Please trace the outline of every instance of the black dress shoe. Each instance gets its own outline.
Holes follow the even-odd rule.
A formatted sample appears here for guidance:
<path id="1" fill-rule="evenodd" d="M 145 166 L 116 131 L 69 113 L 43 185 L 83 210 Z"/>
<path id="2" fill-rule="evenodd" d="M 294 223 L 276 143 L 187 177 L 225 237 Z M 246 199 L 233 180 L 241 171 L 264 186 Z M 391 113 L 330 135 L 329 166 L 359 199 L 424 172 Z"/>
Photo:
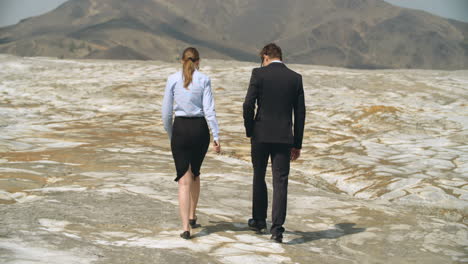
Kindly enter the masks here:
<path id="1" fill-rule="evenodd" d="M 265 220 L 261 220 L 249 219 L 248 222 L 248 226 L 249 226 L 251 230 L 255 231 L 258 233 L 263 233 L 266 231 L 267 225 L 266 227 L 266 222 Z"/>
<path id="2" fill-rule="evenodd" d="M 283 237 L 283 235 L 281 234 L 277 234 L 279 235 L 272 235 L 270 239 L 273 240 L 278 243 L 282 243 Z"/>
<path id="3" fill-rule="evenodd" d="M 190 232 L 188 231 L 184 231 L 184 232 L 180 234 L 180 238 L 181 237 L 184 239 L 190 239 L 191 237 L 190 236 Z"/>
<path id="4" fill-rule="evenodd" d="M 197 217 L 194 219 L 189 219 L 189 224 L 191 227 L 192 228 L 197 228 L 201 226 L 201 225 L 196 223 L 197 219 Z"/>

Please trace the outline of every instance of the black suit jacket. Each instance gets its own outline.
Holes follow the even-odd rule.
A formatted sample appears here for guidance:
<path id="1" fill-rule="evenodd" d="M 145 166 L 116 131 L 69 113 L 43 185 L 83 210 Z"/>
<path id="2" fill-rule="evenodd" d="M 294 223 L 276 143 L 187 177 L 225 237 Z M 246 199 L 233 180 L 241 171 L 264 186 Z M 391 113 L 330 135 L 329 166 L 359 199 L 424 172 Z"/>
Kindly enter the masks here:
<path id="1" fill-rule="evenodd" d="M 259 142 L 280 143 L 290 144 L 297 149 L 301 149 L 302 145 L 305 119 L 305 112 L 304 93 L 302 81 L 302 76 L 286 67 L 283 63 L 278 63 L 274 62 L 265 67 L 257 68 L 253 69 L 249 86 L 243 106 L 243 111 L 244 123 L 247 137 L 251 137 Z M 291 119 L 294 114 L 294 125 Z M 255 111 L 255 105 L 257 105 L 256 114 Z"/>

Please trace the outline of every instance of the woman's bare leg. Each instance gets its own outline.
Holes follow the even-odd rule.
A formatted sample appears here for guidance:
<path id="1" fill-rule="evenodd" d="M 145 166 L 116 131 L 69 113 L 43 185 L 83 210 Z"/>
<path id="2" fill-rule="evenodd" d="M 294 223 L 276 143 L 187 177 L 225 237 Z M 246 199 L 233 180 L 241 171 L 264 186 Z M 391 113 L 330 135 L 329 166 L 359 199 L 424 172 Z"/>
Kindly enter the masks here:
<path id="1" fill-rule="evenodd" d="M 200 190 L 200 177 L 195 177 L 190 189 L 190 219 L 196 219 L 196 210 L 198 202 Z"/>
<path id="2" fill-rule="evenodd" d="M 186 172 L 178 182 L 179 184 L 179 191 L 178 195 L 179 203 L 179 209 L 182 222 L 183 230 L 186 231 L 190 231 L 189 223 L 190 205 L 190 192 L 193 181 L 193 175 L 191 171 L 190 166 L 187 172 Z"/>

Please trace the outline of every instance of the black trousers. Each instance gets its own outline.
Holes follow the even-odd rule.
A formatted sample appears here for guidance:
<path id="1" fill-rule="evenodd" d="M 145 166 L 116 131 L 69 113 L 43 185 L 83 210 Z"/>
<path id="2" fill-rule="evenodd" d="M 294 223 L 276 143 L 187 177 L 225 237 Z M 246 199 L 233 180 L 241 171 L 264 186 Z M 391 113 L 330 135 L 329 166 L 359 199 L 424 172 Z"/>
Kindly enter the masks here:
<path id="1" fill-rule="evenodd" d="M 268 160 L 271 156 L 273 183 L 273 197 L 271 233 L 275 235 L 284 232 L 283 226 L 286 216 L 287 200 L 288 177 L 290 169 L 290 157 L 291 145 L 287 144 L 273 143 L 266 143 L 256 142 L 254 138 L 251 141 L 251 155 L 254 172 L 253 183 L 253 200 L 252 213 L 253 219 L 259 220 L 263 220 L 267 219 L 268 199 L 267 188 L 265 180 L 266 169 L 268 164 Z"/>

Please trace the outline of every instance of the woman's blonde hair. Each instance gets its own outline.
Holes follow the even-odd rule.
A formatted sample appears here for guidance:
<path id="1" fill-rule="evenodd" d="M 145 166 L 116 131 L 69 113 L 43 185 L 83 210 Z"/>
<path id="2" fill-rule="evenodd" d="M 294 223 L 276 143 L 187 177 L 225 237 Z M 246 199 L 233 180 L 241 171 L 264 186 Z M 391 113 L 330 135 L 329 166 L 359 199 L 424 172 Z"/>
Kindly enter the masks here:
<path id="1" fill-rule="evenodd" d="M 193 72 L 198 68 L 198 65 L 195 63 L 200 60 L 199 53 L 196 48 L 191 47 L 187 47 L 183 52 L 182 57 L 183 65 L 184 87 L 188 89 L 188 87 L 192 81 L 193 76 Z"/>

